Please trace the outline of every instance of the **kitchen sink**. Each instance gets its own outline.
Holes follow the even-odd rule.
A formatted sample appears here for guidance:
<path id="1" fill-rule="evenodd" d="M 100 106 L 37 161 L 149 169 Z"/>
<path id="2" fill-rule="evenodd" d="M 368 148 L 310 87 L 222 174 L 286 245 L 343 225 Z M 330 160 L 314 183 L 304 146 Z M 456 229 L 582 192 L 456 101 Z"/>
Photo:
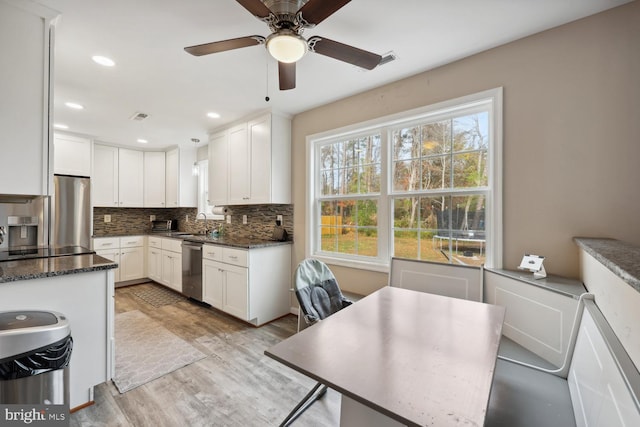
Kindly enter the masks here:
<path id="1" fill-rule="evenodd" d="M 184 233 L 180 232 L 171 234 L 175 237 L 187 238 L 192 237 L 205 237 L 205 235 L 204 233 L 200 234 Z"/>

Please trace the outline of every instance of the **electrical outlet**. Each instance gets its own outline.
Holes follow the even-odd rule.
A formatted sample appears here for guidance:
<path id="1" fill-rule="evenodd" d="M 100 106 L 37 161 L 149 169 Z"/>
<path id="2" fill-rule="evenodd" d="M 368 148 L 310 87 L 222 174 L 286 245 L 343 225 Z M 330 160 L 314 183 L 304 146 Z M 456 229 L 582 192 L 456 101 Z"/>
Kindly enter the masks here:
<path id="1" fill-rule="evenodd" d="M 242 222 L 245 226 L 248 223 L 247 216 L 248 215 L 243 215 L 242 220 Z"/>
<path id="2" fill-rule="evenodd" d="M 110 223 L 111 221 L 111 215 L 104 215 L 104 222 L 106 223 Z"/>
<path id="3" fill-rule="evenodd" d="M 189 215 L 186 215 L 186 219 L 185 217 L 187 223 L 188 221 L 189 223 Z"/>
<path id="4" fill-rule="evenodd" d="M 150 221 L 154 221 L 156 220 L 156 216 L 154 215 L 150 215 Z"/>
<path id="5" fill-rule="evenodd" d="M 279 221 L 280 225 L 283 225 L 283 216 L 281 215 L 277 215 L 276 217 L 276 221 Z"/>
<path id="6" fill-rule="evenodd" d="M 227 215 L 226 218 L 226 222 L 227 224 L 231 224 L 231 215 Z"/>

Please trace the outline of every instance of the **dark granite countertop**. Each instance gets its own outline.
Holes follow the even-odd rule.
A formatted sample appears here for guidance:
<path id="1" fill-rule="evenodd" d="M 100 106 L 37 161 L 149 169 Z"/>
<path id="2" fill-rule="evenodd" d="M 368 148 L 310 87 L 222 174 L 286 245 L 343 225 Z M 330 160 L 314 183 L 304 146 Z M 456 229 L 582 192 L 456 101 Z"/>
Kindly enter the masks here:
<path id="1" fill-rule="evenodd" d="M 576 244 L 587 253 L 592 256 L 619 277 L 640 293 L 640 247 L 635 245 L 614 239 L 599 238 L 573 237 Z"/>
<path id="2" fill-rule="evenodd" d="M 107 235 L 93 236 L 93 238 L 124 237 L 124 236 L 145 235 L 152 237 L 172 238 L 177 239 L 231 247 L 249 249 L 260 248 L 272 246 L 287 245 L 293 244 L 293 241 L 278 241 L 266 239 L 235 236 L 222 236 L 217 238 L 213 238 L 202 235 L 196 235 L 183 232 L 169 232 L 167 233 L 146 233 Z"/>
<path id="3" fill-rule="evenodd" d="M 193 237 L 185 237 L 184 240 L 231 247 L 249 249 L 260 248 L 283 245 L 290 245 L 294 243 L 291 241 L 279 241 L 262 239 L 235 237 L 228 237 L 224 236 L 216 238 L 212 238 L 203 236 L 197 236 Z"/>
<path id="4" fill-rule="evenodd" d="M 88 254 L 84 255 L 76 255 L 34 259 L 28 259 L 0 262 L 0 283 L 49 277 L 110 269 L 117 268 L 117 264 L 103 257 L 93 254 Z"/>

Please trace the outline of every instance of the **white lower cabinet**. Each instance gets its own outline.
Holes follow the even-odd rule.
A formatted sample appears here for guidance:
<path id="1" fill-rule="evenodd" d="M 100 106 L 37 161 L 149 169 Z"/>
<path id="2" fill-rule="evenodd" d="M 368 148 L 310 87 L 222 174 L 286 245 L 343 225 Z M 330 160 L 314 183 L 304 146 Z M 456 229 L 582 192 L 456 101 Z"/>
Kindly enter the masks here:
<path id="1" fill-rule="evenodd" d="M 290 287 L 291 245 L 282 245 L 244 250 L 224 246 L 204 245 L 203 252 L 203 300 L 214 307 L 255 325 L 260 325 L 287 314 L 290 308 L 289 291 Z"/>
<path id="2" fill-rule="evenodd" d="M 148 278 L 154 281 L 159 282 L 161 281 L 162 273 L 162 256 L 161 249 L 150 247 L 148 250 L 148 257 L 147 261 L 148 273 Z"/>
<path id="3" fill-rule="evenodd" d="M 162 250 L 162 270 L 161 283 L 179 292 L 182 292 L 181 267 L 181 254 Z"/>
<path id="4" fill-rule="evenodd" d="M 120 266 L 120 250 L 117 248 L 113 249 L 96 250 L 96 254 L 118 264 Z M 120 282 L 120 268 L 119 268 L 113 269 L 114 275 L 114 282 Z"/>
<path id="5" fill-rule="evenodd" d="M 119 264 L 119 268 L 114 271 L 114 282 L 122 282 L 132 280 L 138 280 L 146 277 L 145 262 L 145 236 L 128 236 L 124 237 L 93 238 L 93 248 L 96 252 L 96 254 Z"/>
<path id="6" fill-rule="evenodd" d="M 168 287 L 182 293 L 182 249 L 181 245 L 182 241 L 180 239 L 153 237 L 149 237 L 149 253 L 148 262 L 149 278 Z"/>
<path id="7" fill-rule="evenodd" d="M 145 277 L 144 268 L 145 265 L 144 260 L 144 247 L 135 247 L 133 248 L 121 248 L 120 257 L 120 281 L 136 280 Z"/>
<path id="8" fill-rule="evenodd" d="M 223 271 L 221 263 L 207 259 L 203 259 L 203 301 L 206 302 L 216 308 L 222 309 L 223 303 Z"/>
<path id="9" fill-rule="evenodd" d="M 182 241 L 178 239 L 151 236 L 148 238 L 147 269 L 148 273 L 147 277 L 176 291 L 182 292 Z"/>
<path id="10" fill-rule="evenodd" d="M 232 266 L 226 266 L 224 270 L 224 276 L 223 310 L 232 315 L 245 320 L 249 320 L 249 297 L 248 268 Z"/>
<path id="11" fill-rule="evenodd" d="M 159 283 L 162 281 L 162 239 L 158 237 L 150 236 L 148 238 L 147 261 L 147 277 L 150 279 Z"/>

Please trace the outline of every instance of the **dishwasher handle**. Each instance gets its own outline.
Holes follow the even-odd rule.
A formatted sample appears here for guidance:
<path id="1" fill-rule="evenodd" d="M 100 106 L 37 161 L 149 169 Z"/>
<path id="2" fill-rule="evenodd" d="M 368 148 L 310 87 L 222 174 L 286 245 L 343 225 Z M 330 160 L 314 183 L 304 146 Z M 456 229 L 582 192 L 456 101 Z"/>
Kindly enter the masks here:
<path id="1" fill-rule="evenodd" d="M 202 244 L 192 244 L 184 242 L 182 244 L 182 248 L 185 249 L 197 251 L 201 251 L 202 249 Z"/>

